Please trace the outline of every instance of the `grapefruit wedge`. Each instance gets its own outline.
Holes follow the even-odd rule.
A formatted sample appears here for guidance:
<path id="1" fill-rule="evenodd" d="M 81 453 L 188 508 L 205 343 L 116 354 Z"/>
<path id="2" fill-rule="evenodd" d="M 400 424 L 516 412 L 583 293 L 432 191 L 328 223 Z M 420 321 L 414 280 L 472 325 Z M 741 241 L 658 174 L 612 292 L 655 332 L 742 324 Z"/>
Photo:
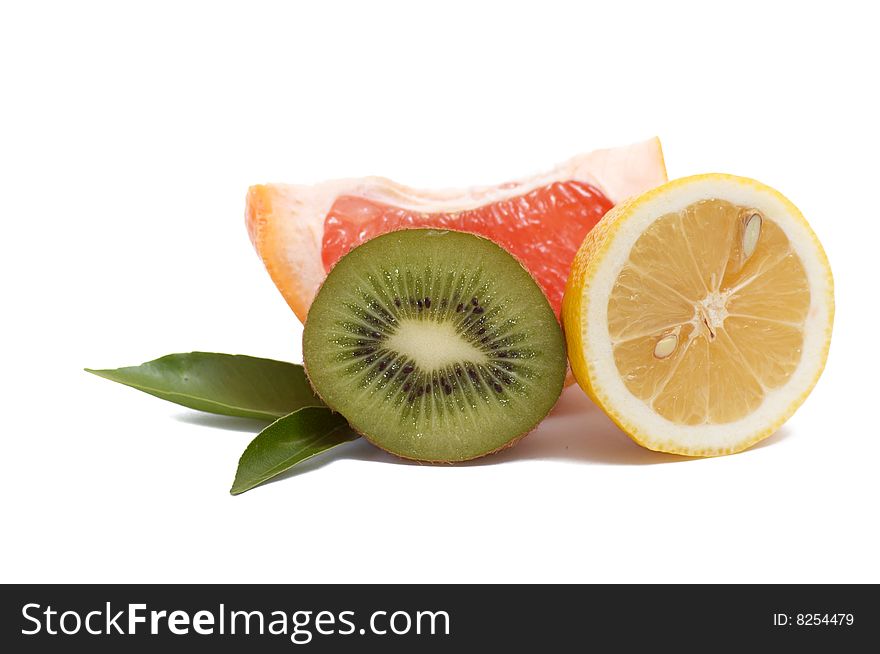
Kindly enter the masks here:
<path id="1" fill-rule="evenodd" d="M 246 221 L 250 238 L 279 291 L 303 323 L 318 289 L 331 267 L 350 249 L 371 238 L 394 230 L 415 227 L 445 228 L 475 233 L 493 240 L 513 254 L 533 275 L 559 318 L 564 290 L 572 261 L 586 234 L 613 205 L 666 182 L 666 171 L 658 138 L 627 146 L 600 150 L 577 156 L 546 173 L 495 186 L 439 191 L 417 190 L 380 177 L 335 180 L 313 185 L 267 184 L 252 186 L 247 194 Z"/>

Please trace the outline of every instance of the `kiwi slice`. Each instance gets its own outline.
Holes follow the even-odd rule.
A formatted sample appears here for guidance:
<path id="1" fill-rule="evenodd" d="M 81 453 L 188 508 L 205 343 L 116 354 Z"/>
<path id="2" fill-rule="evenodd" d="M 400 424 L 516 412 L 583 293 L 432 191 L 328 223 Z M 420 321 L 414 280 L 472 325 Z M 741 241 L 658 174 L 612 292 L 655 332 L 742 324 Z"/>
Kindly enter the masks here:
<path id="1" fill-rule="evenodd" d="M 475 458 L 506 447 L 534 428 L 552 408 L 563 388 L 566 366 L 564 339 L 552 309 L 539 287 L 517 260 L 493 242 L 468 233 L 411 228 L 379 236 L 353 249 L 332 268 L 311 306 L 304 330 L 303 352 L 306 371 L 318 395 L 370 441 L 395 455 L 420 461 L 451 462 Z"/>

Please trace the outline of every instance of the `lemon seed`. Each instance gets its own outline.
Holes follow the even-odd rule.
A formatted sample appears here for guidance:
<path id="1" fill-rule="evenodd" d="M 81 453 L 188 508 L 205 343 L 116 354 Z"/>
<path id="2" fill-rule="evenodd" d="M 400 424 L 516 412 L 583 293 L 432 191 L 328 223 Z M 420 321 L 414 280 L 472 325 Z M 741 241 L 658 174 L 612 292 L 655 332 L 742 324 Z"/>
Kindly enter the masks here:
<path id="1" fill-rule="evenodd" d="M 752 213 L 746 220 L 744 224 L 743 237 L 743 254 L 745 258 L 751 257 L 755 250 L 759 239 L 762 225 L 762 216 L 758 213 Z"/>
<path id="2" fill-rule="evenodd" d="M 656 343 L 653 354 L 657 359 L 664 359 L 670 356 L 675 350 L 677 346 L 678 338 L 677 334 L 672 333 L 665 336 Z"/>

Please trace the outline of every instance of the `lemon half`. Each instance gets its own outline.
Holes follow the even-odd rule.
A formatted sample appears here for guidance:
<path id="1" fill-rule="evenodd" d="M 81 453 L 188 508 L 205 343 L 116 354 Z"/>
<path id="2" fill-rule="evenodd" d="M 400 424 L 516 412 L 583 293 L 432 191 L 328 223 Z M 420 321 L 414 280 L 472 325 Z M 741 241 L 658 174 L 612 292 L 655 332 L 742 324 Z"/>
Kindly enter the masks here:
<path id="1" fill-rule="evenodd" d="M 832 273 L 823 248 L 799 210 L 779 192 L 754 180 L 724 174 L 706 174 L 674 180 L 613 208 L 588 235 L 576 257 L 565 291 L 563 318 L 572 370 L 580 386 L 633 440 L 650 449 L 687 455 L 710 456 L 738 452 L 771 435 L 800 406 L 819 378 L 829 351 L 834 309 Z"/>

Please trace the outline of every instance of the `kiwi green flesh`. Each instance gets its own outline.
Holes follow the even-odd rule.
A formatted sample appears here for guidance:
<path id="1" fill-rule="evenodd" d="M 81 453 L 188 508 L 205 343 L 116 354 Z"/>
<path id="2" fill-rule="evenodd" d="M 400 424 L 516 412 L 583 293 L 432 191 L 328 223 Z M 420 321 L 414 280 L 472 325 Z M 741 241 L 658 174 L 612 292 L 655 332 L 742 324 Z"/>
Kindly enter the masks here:
<path id="1" fill-rule="evenodd" d="M 567 366 L 562 331 L 547 300 L 528 272 L 506 251 L 487 239 L 461 232 L 412 228 L 380 236 L 353 249 L 333 267 L 312 304 L 304 329 L 303 348 L 305 368 L 314 388 L 328 406 L 341 413 L 358 432 L 383 449 L 411 460 L 450 462 L 472 459 L 503 448 L 534 428 L 552 408 L 562 389 Z"/>

